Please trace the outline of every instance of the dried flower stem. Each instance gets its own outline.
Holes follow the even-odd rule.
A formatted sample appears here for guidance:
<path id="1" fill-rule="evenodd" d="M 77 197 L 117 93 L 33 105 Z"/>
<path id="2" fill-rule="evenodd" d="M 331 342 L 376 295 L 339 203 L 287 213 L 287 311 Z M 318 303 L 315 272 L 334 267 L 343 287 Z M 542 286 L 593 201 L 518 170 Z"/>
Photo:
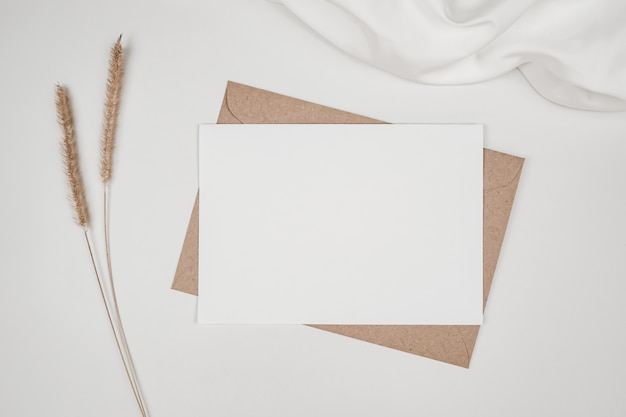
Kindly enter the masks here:
<path id="1" fill-rule="evenodd" d="M 124 330 L 118 304 L 112 270 L 109 240 L 108 191 L 108 185 L 111 177 L 115 139 L 122 87 L 124 50 L 121 43 L 121 34 L 111 49 L 108 76 L 106 90 L 106 96 L 101 145 L 101 164 L 100 173 L 103 185 L 103 219 L 105 246 L 109 286 L 111 291 L 113 310 L 126 362 L 131 374 L 131 384 L 138 400 L 138 404 L 143 417 L 148 417 L 147 411 L 139 385 L 138 379 Z"/>
<path id="2" fill-rule="evenodd" d="M 123 353 L 121 344 L 115 326 L 113 322 L 110 308 L 104 291 L 103 284 L 97 269 L 90 241 L 88 236 L 87 229 L 85 229 L 84 233 L 90 256 L 94 270 L 98 285 L 100 294 L 106 311 L 107 317 L 113 333 L 120 356 L 122 360 L 125 371 L 130 383 L 135 398 L 142 414 L 145 417 L 146 415 L 142 406 L 140 395 L 134 383 L 131 375 L 131 371 Z"/>
<path id="3" fill-rule="evenodd" d="M 107 184 L 104 184 L 104 194 L 103 198 L 104 204 L 104 234 L 109 282 L 113 303 L 113 308 L 115 315 L 122 346 L 125 354 L 126 360 L 131 376 L 131 384 L 136 395 L 141 412 L 143 417 L 148 417 L 148 414 L 142 394 L 132 358 L 125 334 L 118 305 L 113 277 L 109 244 L 108 223 L 108 219 Z"/>

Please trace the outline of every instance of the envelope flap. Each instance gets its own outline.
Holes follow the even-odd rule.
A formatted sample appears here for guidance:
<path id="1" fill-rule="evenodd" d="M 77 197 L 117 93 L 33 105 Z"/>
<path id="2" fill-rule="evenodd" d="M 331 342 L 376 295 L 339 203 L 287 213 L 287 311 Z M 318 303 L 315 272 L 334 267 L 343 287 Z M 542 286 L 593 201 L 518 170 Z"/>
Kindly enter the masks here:
<path id="1" fill-rule="evenodd" d="M 353 123 L 370 124 L 382 122 L 355 114 L 338 110 L 260 89 L 229 81 L 226 90 L 226 104 L 232 116 L 237 119 L 240 123 L 249 124 L 332 124 Z"/>
<path id="2" fill-rule="evenodd" d="M 486 192 L 496 188 L 500 188 L 505 187 L 513 182 L 519 175 L 523 165 L 524 159 L 519 157 L 491 150 L 485 150 L 484 155 L 484 191 Z"/>

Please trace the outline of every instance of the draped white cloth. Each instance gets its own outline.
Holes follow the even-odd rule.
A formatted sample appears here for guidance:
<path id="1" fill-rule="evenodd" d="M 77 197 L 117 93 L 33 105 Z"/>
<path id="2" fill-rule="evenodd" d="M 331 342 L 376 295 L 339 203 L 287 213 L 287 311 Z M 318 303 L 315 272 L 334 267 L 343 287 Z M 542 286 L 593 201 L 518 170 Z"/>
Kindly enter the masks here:
<path id="1" fill-rule="evenodd" d="M 626 0 L 280 0 L 284 5 L 309 26 L 339 48 L 361 60 L 402 77 L 422 83 L 444 85 L 474 83 L 494 78 L 517 67 L 539 94 L 556 103 L 574 108 L 602 111 L 626 110 Z"/>

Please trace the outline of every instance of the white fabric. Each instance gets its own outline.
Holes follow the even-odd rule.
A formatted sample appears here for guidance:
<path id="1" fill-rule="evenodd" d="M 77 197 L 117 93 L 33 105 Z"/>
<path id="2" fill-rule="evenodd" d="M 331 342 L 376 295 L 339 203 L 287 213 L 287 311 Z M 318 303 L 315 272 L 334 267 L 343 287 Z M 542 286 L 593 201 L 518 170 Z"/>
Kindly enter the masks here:
<path id="1" fill-rule="evenodd" d="M 307 24 L 339 48 L 359 59 L 405 78 L 427 84 L 463 84 L 484 81 L 518 68 L 534 88 L 545 98 L 559 104 L 580 109 L 607 111 L 626 110 L 626 0 L 280 0 L 284 5 Z"/>

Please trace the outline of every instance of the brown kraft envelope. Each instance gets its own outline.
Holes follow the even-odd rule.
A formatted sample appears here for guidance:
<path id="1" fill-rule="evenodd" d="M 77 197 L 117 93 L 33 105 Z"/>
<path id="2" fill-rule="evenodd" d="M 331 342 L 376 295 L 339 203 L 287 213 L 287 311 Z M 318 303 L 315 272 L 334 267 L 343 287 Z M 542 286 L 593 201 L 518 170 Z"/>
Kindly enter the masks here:
<path id="1" fill-rule="evenodd" d="M 468 368 L 480 326 L 476 325 L 309 325 L 316 328 L 429 358 Z M 223 124 L 285 124 L 384 123 L 372 119 L 233 82 L 228 82 L 218 121 Z M 521 173 L 524 159 L 485 148 L 484 156 L 483 297 L 483 308 L 486 303 Z M 196 196 L 173 284 L 173 289 L 195 295 L 198 293 L 198 200 Z"/>

